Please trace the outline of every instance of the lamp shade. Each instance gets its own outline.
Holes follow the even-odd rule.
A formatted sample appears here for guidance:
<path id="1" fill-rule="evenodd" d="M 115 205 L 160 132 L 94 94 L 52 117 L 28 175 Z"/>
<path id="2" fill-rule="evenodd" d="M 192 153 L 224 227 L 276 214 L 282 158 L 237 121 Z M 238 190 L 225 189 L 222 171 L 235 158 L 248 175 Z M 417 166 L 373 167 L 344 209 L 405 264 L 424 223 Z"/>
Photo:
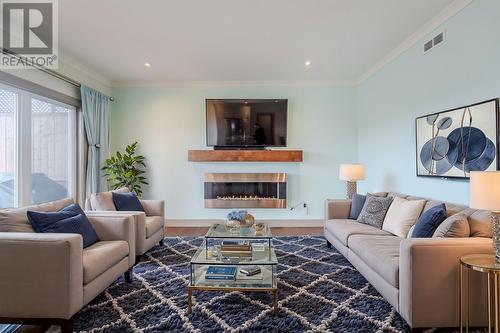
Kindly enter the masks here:
<path id="1" fill-rule="evenodd" d="M 486 172 L 474 171 L 470 173 L 470 199 L 469 204 L 471 208 L 495 211 L 500 211 L 500 171 Z"/>
<path id="2" fill-rule="evenodd" d="M 353 181 L 364 180 L 365 178 L 365 169 L 364 165 L 360 164 L 342 164 L 341 166 L 340 164 L 339 174 L 339 178 L 340 180 L 349 181 Z"/>

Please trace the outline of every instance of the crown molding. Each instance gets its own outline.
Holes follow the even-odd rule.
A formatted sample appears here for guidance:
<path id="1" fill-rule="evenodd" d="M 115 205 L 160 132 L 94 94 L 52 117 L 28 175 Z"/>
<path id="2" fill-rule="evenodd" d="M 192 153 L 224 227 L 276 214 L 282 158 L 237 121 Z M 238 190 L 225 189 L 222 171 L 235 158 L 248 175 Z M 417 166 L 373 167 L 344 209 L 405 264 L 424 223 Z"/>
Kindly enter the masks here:
<path id="1" fill-rule="evenodd" d="M 85 65 L 81 62 L 68 55 L 65 51 L 60 48 L 59 51 L 59 69 L 62 73 L 74 78 L 76 80 L 88 85 L 96 85 L 106 89 L 105 93 L 109 93 L 111 86 L 111 80 L 89 67 Z"/>
<path id="2" fill-rule="evenodd" d="M 455 0 L 438 14 L 426 23 L 424 25 L 411 35 L 397 47 L 390 52 L 378 62 L 359 77 L 355 84 L 358 85 L 376 73 L 388 64 L 393 61 L 403 53 L 412 47 L 426 36 L 435 30 L 449 19 L 454 16 L 474 1 L 475 0 Z"/>
<path id="3" fill-rule="evenodd" d="M 298 80 L 294 81 L 157 81 L 159 82 L 151 81 L 117 81 L 111 82 L 111 86 L 119 88 L 120 87 L 235 87 L 276 86 L 304 87 L 305 86 L 354 86 L 356 82 L 347 80 L 343 81 L 335 80 L 317 80 L 303 81 Z"/>

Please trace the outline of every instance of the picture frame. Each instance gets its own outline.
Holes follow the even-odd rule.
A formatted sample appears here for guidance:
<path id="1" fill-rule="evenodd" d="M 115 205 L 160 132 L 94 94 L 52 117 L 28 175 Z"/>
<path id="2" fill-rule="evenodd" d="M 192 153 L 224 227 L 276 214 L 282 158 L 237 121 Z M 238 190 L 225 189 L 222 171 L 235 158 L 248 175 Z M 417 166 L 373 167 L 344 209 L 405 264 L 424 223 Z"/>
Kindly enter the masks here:
<path id="1" fill-rule="evenodd" d="M 416 170 L 416 177 L 432 177 L 458 179 L 469 179 L 470 171 L 499 171 L 500 163 L 499 124 L 500 116 L 499 99 L 495 98 L 481 102 L 418 117 L 415 120 Z"/>

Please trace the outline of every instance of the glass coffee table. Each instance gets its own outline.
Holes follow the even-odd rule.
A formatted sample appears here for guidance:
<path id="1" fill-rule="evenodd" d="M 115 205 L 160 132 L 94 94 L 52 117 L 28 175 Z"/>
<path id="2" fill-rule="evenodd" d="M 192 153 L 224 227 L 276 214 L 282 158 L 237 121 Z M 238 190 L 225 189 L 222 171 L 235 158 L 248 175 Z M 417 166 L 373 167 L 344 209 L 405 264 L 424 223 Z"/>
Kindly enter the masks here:
<path id="1" fill-rule="evenodd" d="M 205 235 L 205 239 L 192 258 L 190 267 L 190 284 L 188 287 L 188 313 L 191 313 L 192 305 L 192 295 L 193 291 L 217 291 L 228 292 L 232 291 L 249 292 L 253 291 L 273 293 L 274 299 L 273 305 L 274 309 L 273 313 L 277 315 L 278 307 L 277 268 L 278 262 L 274 248 L 272 244 L 272 239 L 270 228 L 266 225 L 263 230 L 256 231 L 253 227 L 241 227 L 238 229 L 228 229 L 225 224 L 214 224 Z M 255 249 L 251 251 L 251 255 L 245 256 L 232 255 L 228 256 L 221 253 L 220 246 L 223 240 L 240 241 L 246 241 L 252 244 L 256 244 Z M 235 280 L 215 280 L 206 278 L 206 274 L 209 266 L 218 268 L 225 267 L 235 267 L 237 274 Z M 239 273 L 240 270 L 250 266 L 259 266 L 261 273 L 254 277 L 246 277 Z"/>

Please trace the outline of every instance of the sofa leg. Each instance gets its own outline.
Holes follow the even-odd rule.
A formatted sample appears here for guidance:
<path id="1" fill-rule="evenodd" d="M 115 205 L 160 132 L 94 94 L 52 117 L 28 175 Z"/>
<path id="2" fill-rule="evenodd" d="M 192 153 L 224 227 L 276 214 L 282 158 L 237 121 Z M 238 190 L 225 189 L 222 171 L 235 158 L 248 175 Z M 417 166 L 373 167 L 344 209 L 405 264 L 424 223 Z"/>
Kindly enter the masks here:
<path id="1" fill-rule="evenodd" d="M 159 242 L 159 246 L 164 246 L 165 244 L 164 243 L 164 239 L 162 238 Z"/>
<path id="2" fill-rule="evenodd" d="M 328 240 L 326 241 L 327 245 L 328 248 L 332 248 L 332 245 Z"/>
<path id="3" fill-rule="evenodd" d="M 61 333 L 72 333 L 73 331 L 73 318 L 66 320 L 60 323 Z"/>
<path id="4" fill-rule="evenodd" d="M 127 283 L 132 283 L 133 277 L 133 268 L 129 268 L 124 274 L 125 280 Z"/>

